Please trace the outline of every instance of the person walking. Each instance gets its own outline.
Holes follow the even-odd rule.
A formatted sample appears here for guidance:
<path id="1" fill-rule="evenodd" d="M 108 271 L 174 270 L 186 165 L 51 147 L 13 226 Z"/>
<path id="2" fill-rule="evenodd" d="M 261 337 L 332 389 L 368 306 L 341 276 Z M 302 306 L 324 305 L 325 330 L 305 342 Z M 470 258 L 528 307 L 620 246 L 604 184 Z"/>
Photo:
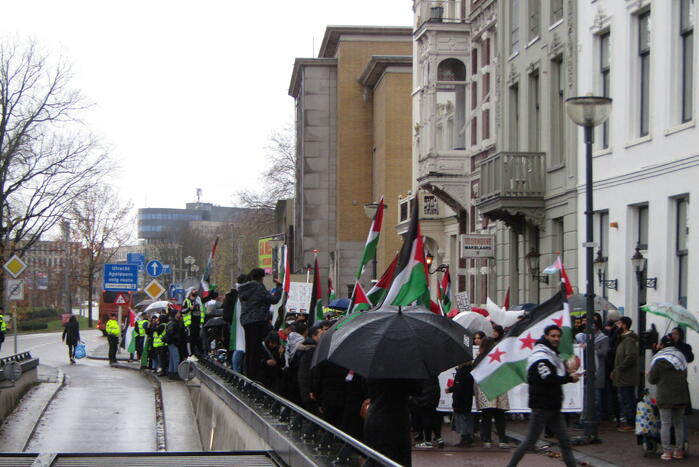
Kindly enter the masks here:
<path id="1" fill-rule="evenodd" d="M 661 459 L 665 461 L 684 458 L 685 425 L 685 409 L 690 405 L 690 398 L 687 380 L 687 359 L 681 349 L 677 347 L 672 335 L 663 337 L 657 347 L 659 350 L 652 359 L 648 376 L 648 382 L 657 385 L 656 401 L 660 412 L 661 426 L 661 441 L 663 452 Z M 674 447 L 671 443 L 671 430 L 674 426 L 675 440 Z"/>
<path id="2" fill-rule="evenodd" d="M 71 315 L 69 319 L 64 328 L 62 336 L 62 341 L 64 341 L 68 348 L 69 359 L 71 364 L 75 364 L 75 347 L 78 343 L 80 341 L 79 324 L 75 316 Z"/>
<path id="3" fill-rule="evenodd" d="M 121 329 L 117 321 L 117 315 L 113 313 L 110 317 L 105 326 L 105 330 L 107 334 L 109 349 L 108 356 L 110 364 L 116 364 L 117 362 L 116 355 L 119 343 L 119 339 L 121 335 Z"/>
<path id="4" fill-rule="evenodd" d="M 492 444 L 492 421 L 494 420 L 500 448 L 505 449 L 510 447 L 507 441 L 506 430 L 506 411 L 509 410 L 509 400 L 506 392 L 492 400 L 488 399 L 479 386 L 476 386 L 476 398 L 477 408 L 481 411 L 480 430 L 480 436 L 485 448 L 490 448 Z M 490 337 L 486 337 L 481 340 L 479 348 L 479 355 L 486 355 L 496 344 L 496 340 Z"/>
<path id="5" fill-rule="evenodd" d="M 178 379 L 177 370 L 179 364 L 182 357 L 180 352 L 183 347 L 185 338 L 185 331 L 182 314 L 179 310 L 172 314 L 166 328 L 166 340 L 169 357 L 169 360 L 167 372 L 169 379 Z"/>
<path id="6" fill-rule="evenodd" d="M 246 376 L 253 380 L 259 380 L 260 362 L 262 358 L 263 348 L 261 344 L 271 329 L 270 323 L 271 317 L 270 306 L 279 302 L 282 294 L 282 287 L 277 288 L 275 294 L 268 292 L 262 282 L 266 272 L 260 268 L 253 268 L 250 273 L 250 281 L 240 285 L 238 289 L 238 294 L 241 304 L 241 323 L 245 332 L 245 364 Z M 279 285 L 279 280 L 274 281 Z"/>
<path id="7" fill-rule="evenodd" d="M 614 368 L 611 374 L 613 385 L 617 388 L 622 414 L 626 423 L 618 427 L 617 430 L 623 432 L 634 432 L 636 407 L 636 386 L 638 382 L 638 363 L 639 357 L 638 340 L 638 336 L 630 330 L 632 323 L 631 317 L 623 316 L 616 322 L 620 330 L 619 342 L 617 346 L 614 362 Z"/>
<path id="8" fill-rule="evenodd" d="M 566 367 L 558 352 L 562 332 L 560 326 L 550 325 L 544 329 L 544 334 L 537 342 L 527 361 L 527 375 L 529 387 L 529 405 L 531 412 L 527 435 L 525 439 L 514 452 L 507 467 L 513 467 L 517 465 L 528 450 L 532 449 L 546 426 L 550 427 L 559 442 L 563 459 L 567 467 L 576 467 L 576 463 L 566 429 L 565 420 L 561 412 L 563 397 L 562 385 L 572 382 L 578 382 L 580 374 L 566 371 Z"/>

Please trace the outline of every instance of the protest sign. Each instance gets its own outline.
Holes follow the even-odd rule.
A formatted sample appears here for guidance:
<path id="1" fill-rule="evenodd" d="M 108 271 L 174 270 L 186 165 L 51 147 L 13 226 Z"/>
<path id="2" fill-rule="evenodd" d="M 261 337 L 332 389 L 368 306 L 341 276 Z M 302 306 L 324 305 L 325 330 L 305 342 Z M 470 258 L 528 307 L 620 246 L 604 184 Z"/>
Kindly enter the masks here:
<path id="1" fill-rule="evenodd" d="M 313 285 L 312 283 L 298 282 L 291 282 L 288 298 L 286 304 L 286 313 L 300 313 L 305 314 L 309 313 L 312 295 L 312 289 Z"/>

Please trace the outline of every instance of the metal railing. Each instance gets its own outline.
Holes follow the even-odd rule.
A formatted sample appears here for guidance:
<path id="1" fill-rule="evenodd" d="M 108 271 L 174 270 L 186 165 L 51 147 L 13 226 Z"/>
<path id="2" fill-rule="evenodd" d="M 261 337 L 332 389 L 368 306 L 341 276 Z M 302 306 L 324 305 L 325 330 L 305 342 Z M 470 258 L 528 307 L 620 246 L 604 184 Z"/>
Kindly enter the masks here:
<path id="1" fill-rule="evenodd" d="M 8 363 L 15 362 L 19 363 L 23 373 L 37 367 L 39 363 L 39 360 L 31 356 L 30 352 L 27 351 L 16 354 L 0 358 L 0 381 L 5 381 L 5 377 L 2 371 L 1 371 Z"/>
<path id="2" fill-rule="evenodd" d="M 417 13 L 417 25 L 419 27 L 426 23 L 465 23 L 465 18 L 462 17 L 457 7 L 456 2 L 450 2 L 447 0 L 435 0 L 431 1 L 427 0 L 422 0 Z"/>
<path id="3" fill-rule="evenodd" d="M 299 440 L 310 449 L 316 463 L 322 465 L 354 465 L 361 459 L 370 460 L 379 465 L 394 467 L 400 467 L 400 465 L 318 417 L 222 364 L 208 356 L 198 355 L 199 360 L 197 364 L 202 366 L 216 375 L 231 389 L 235 390 L 235 396 L 243 399 L 259 413 L 273 420 L 276 425 L 280 424 L 284 426 L 287 438 L 293 441 Z"/>
<path id="4" fill-rule="evenodd" d="M 480 163 L 480 202 L 499 197 L 510 198 L 543 197 L 545 188 L 544 166 L 545 162 L 545 153 L 501 152 L 489 157 Z"/>

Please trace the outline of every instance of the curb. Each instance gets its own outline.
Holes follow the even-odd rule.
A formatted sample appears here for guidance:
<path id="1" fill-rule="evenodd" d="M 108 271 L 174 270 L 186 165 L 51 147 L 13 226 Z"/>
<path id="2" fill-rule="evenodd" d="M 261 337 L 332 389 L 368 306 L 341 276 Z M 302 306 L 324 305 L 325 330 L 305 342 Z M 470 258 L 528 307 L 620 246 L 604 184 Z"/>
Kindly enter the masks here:
<path id="1" fill-rule="evenodd" d="M 29 435 L 25 441 L 22 448 L 22 453 L 26 450 L 31 440 L 35 434 L 38 427 L 45 414 L 46 411 L 50 405 L 56 397 L 59 392 L 65 385 L 65 375 L 63 371 L 57 368 L 57 381 L 56 388 L 42 409 Z"/>
<path id="2" fill-rule="evenodd" d="M 619 464 L 614 464 L 600 458 L 583 453 L 573 448 L 573 454 L 576 461 L 578 463 L 585 466 L 596 467 L 620 467 Z M 548 452 L 550 452 L 552 447 L 559 447 L 558 442 L 547 442 L 540 440 L 538 440 L 535 445 L 535 452 L 544 455 Z M 515 440 L 519 443 L 523 442 L 526 436 L 517 432 L 507 431 L 507 437 Z"/>
<path id="3" fill-rule="evenodd" d="M 164 406 L 162 394 L 162 388 L 160 380 L 152 373 L 148 371 L 143 371 L 139 368 L 127 365 L 117 363 L 111 366 L 116 368 L 125 369 L 139 372 L 143 376 L 150 381 L 153 388 L 154 394 L 156 426 L 156 446 L 158 452 L 167 452 L 166 433 L 166 428 L 164 410 Z M 108 360 L 108 358 L 101 357 L 96 359 Z"/>

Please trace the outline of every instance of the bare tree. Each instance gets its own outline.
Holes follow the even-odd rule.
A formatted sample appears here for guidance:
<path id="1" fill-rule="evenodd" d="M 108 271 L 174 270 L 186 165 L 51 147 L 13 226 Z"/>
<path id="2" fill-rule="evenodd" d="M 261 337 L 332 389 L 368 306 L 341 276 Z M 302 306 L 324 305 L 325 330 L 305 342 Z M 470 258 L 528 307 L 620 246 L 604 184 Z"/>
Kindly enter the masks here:
<path id="1" fill-rule="evenodd" d="M 111 163 L 92 137 L 88 135 L 79 119 L 88 104 L 78 91 L 69 86 L 72 76 L 70 66 L 61 59 L 54 61 L 33 42 L 0 41 L 0 262 L 4 263 L 14 253 L 22 254 L 60 221 L 74 201 L 98 184 Z M 0 281 L 0 292 L 4 291 L 4 281 Z M 0 280 L 5 276 L 0 268 Z"/>
<path id="2" fill-rule="evenodd" d="M 74 241 L 80 242 L 83 248 L 79 270 L 79 276 L 86 289 L 88 297 L 88 326 L 92 327 L 92 307 L 93 295 L 96 277 L 101 270 L 104 264 L 109 262 L 119 248 L 127 244 L 131 237 L 134 223 L 131 214 L 133 207 L 132 202 L 122 203 L 113 188 L 108 185 L 101 185 L 90 190 L 72 202 L 67 216 L 70 224 Z"/>
<path id="3" fill-rule="evenodd" d="M 287 125 L 286 127 L 273 131 L 265 148 L 265 156 L 267 163 L 267 167 L 260 177 L 263 189 L 253 191 L 239 191 L 236 196 L 243 206 L 262 209 L 274 209 L 277 200 L 290 198 L 294 197 L 296 174 L 296 156 L 295 133 L 292 125 Z"/>

